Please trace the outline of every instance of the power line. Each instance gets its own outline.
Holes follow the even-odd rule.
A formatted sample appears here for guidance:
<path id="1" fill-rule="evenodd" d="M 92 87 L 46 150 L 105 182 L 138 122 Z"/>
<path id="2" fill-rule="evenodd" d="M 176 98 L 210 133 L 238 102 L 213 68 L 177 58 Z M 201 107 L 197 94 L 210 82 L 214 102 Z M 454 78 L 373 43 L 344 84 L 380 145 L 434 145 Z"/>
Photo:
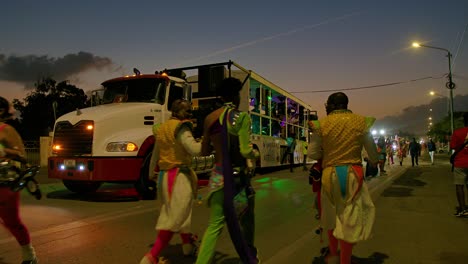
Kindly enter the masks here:
<path id="1" fill-rule="evenodd" d="M 454 71 L 455 67 L 455 62 L 458 57 L 459 51 L 460 51 L 460 47 L 462 47 L 462 42 L 463 44 L 465 34 L 468 28 L 468 22 L 467 25 L 466 25 L 461 37 L 460 41 L 458 45 L 457 50 L 454 57 L 452 64 L 452 68 Z"/>
<path id="2" fill-rule="evenodd" d="M 415 79 L 407 81 L 394 82 L 390 83 L 381 84 L 368 86 L 364 86 L 348 88 L 321 90 L 301 91 L 293 92 L 292 91 L 289 93 L 318 93 L 325 92 L 344 91 L 355 90 L 368 89 L 384 87 L 402 84 L 413 82 L 430 79 L 440 79 L 446 76 L 444 74 L 443 76 L 437 77 L 431 77 L 433 76 Z"/>

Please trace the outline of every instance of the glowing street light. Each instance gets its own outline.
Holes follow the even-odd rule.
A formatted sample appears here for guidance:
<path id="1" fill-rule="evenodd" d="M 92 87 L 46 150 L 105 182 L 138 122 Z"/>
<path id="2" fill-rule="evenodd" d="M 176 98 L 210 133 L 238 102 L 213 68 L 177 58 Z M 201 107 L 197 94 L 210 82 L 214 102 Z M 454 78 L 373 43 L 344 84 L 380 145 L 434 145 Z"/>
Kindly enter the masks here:
<path id="1" fill-rule="evenodd" d="M 447 108 L 447 112 L 449 116 L 450 114 L 450 104 L 451 106 L 450 100 L 449 98 L 438 93 L 433 91 L 431 91 L 428 93 L 432 96 L 436 96 L 442 98 L 446 98 L 448 99 Z M 432 111 L 432 110 L 433 109 L 429 110 Z"/>
<path id="2" fill-rule="evenodd" d="M 455 89 L 455 83 L 453 83 L 452 76 L 451 63 L 451 59 L 452 55 L 450 51 L 446 49 L 438 47 L 431 46 L 425 45 L 415 42 L 411 44 L 413 45 L 412 46 L 417 48 L 422 47 L 436 49 L 441 50 L 447 52 L 448 62 L 449 66 L 448 81 L 446 84 L 446 88 L 448 88 L 450 92 L 450 110 L 451 132 L 453 134 L 454 127 L 453 110 L 453 89 Z"/>
<path id="3" fill-rule="evenodd" d="M 437 96 L 443 98 L 444 98 L 446 97 L 442 95 L 433 91 L 431 91 L 428 93 L 432 96 Z"/>

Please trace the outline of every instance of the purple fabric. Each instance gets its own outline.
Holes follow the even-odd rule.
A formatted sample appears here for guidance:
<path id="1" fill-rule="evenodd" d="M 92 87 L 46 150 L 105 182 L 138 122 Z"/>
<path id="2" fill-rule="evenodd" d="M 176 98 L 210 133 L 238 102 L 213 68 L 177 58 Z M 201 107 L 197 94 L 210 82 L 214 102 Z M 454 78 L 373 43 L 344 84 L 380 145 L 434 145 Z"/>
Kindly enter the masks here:
<path id="1" fill-rule="evenodd" d="M 224 143 L 223 146 L 223 158 L 222 169 L 224 177 L 224 209 L 225 219 L 230 236 L 237 252 L 243 263 L 250 264 L 255 264 L 259 262 L 252 250 L 248 245 L 246 240 L 241 231 L 239 220 L 234 207 L 234 198 L 236 194 L 234 182 L 232 164 L 230 159 L 229 150 L 228 126 L 227 122 L 228 110 L 224 113 L 222 134 Z"/>

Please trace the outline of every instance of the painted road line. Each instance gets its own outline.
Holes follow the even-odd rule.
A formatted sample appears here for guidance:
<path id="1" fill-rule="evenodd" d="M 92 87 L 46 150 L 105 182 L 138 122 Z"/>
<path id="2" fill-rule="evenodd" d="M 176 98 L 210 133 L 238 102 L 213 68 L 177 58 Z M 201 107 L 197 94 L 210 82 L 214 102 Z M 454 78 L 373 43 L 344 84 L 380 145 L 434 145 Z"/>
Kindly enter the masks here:
<path id="1" fill-rule="evenodd" d="M 126 217 L 145 213 L 152 212 L 159 210 L 159 207 L 152 206 L 148 208 L 144 206 L 135 206 L 137 207 L 130 208 L 123 210 L 111 212 L 95 216 L 82 219 L 48 228 L 42 230 L 34 231 L 30 233 L 31 237 L 36 237 L 43 236 L 74 229 L 97 224 L 108 221 L 112 221 L 118 219 Z M 0 245 L 17 241 L 12 237 L 11 237 L 0 240 Z"/>

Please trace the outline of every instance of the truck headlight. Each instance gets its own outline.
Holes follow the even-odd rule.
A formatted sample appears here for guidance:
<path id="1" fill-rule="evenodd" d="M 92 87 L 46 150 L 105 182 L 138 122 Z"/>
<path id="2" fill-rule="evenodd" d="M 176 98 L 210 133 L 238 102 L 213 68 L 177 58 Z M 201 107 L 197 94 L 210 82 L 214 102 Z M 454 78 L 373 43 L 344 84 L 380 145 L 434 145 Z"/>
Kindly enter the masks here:
<path id="1" fill-rule="evenodd" d="M 138 150 L 138 149 L 137 145 L 131 142 L 112 142 L 108 144 L 106 148 L 106 151 L 111 152 L 133 152 Z"/>

